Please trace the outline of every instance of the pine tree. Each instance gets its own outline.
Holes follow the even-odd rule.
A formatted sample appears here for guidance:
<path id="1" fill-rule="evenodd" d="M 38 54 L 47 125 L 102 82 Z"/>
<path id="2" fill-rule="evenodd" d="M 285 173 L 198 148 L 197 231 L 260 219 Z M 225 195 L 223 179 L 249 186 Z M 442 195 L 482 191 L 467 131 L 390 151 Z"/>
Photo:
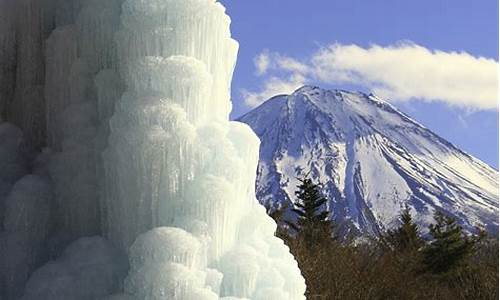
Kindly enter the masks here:
<path id="1" fill-rule="evenodd" d="M 424 243 L 419 231 L 418 225 L 414 222 L 410 212 L 410 210 L 407 206 L 400 214 L 400 221 L 401 223 L 399 227 L 393 230 L 389 230 L 386 234 L 382 236 L 382 242 L 392 250 L 402 253 L 407 252 L 418 251 L 422 247 Z"/>
<path id="2" fill-rule="evenodd" d="M 463 264 L 466 260 L 473 252 L 477 241 L 473 238 L 466 236 L 461 226 L 457 222 L 455 218 L 445 215 L 441 212 L 436 212 L 434 217 L 436 224 L 431 224 L 429 227 L 431 236 L 433 238 L 424 250 L 424 264 L 426 269 L 436 274 L 445 273 L 454 269 Z"/>
<path id="3" fill-rule="evenodd" d="M 291 210 L 297 215 L 297 223 L 285 222 L 300 235 L 309 244 L 313 243 L 318 240 L 326 237 L 331 238 L 333 230 L 332 227 L 332 221 L 328 220 L 328 212 L 323 207 L 328 200 L 321 195 L 319 186 L 310 179 L 306 177 L 302 178 L 299 178 L 300 183 L 297 187 L 298 189 L 295 193 L 297 198 L 294 203 L 296 208 Z"/>

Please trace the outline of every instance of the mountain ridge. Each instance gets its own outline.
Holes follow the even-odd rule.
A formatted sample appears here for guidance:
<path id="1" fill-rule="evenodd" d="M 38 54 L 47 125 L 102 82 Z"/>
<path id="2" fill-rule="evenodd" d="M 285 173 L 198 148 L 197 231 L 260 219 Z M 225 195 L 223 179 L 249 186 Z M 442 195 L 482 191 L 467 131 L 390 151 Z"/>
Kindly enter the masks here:
<path id="1" fill-rule="evenodd" d="M 465 152 L 400 111 L 389 103 L 372 94 L 342 90 L 326 90 L 312 86 L 303 86 L 290 95 L 277 95 L 238 119 L 251 127 L 261 139 L 260 160 L 257 172 L 256 192 L 260 202 L 275 209 L 287 205 L 291 207 L 297 176 L 309 171 L 312 177 L 323 184 L 323 191 L 330 200 L 326 208 L 334 212 L 332 218 L 344 227 L 345 231 L 363 234 L 377 234 L 381 229 L 394 226 L 397 222 L 397 216 L 402 208 L 408 205 L 424 231 L 431 222 L 433 213 L 437 209 L 457 217 L 468 231 L 473 231 L 477 223 L 486 224 L 490 232 L 498 232 L 498 171 Z"/>

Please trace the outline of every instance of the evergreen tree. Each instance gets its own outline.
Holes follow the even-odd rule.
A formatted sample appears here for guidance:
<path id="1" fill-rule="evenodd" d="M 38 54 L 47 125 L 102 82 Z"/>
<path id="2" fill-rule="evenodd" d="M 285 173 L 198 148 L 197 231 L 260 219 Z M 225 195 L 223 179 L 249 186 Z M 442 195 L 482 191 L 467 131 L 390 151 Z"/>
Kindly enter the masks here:
<path id="1" fill-rule="evenodd" d="M 400 214 L 400 221 L 401 223 L 399 227 L 393 230 L 389 230 L 381 239 L 383 243 L 393 251 L 401 252 L 405 252 L 418 251 L 422 247 L 424 243 L 420 235 L 418 225 L 414 222 L 410 212 L 410 210 L 407 206 Z"/>
<path id="2" fill-rule="evenodd" d="M 296 208 L 291 210 L 297 215 L 297 223 L 285 222 L 300 235 L 309 244 L 326 237 L 331 238 L 333 230 L 332 227 L 332 221 L 328 220 L 328 211 L 324 210 L 324 206 L 327 201 L 328 200 L 321 195 L 319 186 L 310 179 L 306 177 L 302 178 L 299 178 L 300 183 L 297 187 L 298 189 L 295 193 L 297 198 L 294 203 Z"/>
<path id="3" fill-rule="evenodd" d="M 431 224 L 429 227 L 432 238 L 433 238 L 424 250 L 424 264 L 427 270 L 437 274 L 441 273 L 445 273 L 454 269 L 463 264 L 466 260 L 473 252 L 477 241 L 476 240 L 465 235 L 461 226 L 457 222 L 455 218 L 445 215 L 441 212 L 436 212 L 434 217 L 436 224 Z"/>

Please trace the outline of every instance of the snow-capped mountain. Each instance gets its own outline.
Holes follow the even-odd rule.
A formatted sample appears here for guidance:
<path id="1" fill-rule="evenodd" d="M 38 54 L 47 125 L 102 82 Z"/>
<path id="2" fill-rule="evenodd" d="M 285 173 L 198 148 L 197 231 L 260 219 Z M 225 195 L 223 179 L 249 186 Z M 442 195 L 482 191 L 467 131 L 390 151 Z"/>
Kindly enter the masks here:
<path id="1" fill-rule="evenodd" d="M 375 234 L 382 228 L 389 228 L 396 225 L 399 213 L 407 204 L 424 233 L 432 220 L 436 209 L 457 217 L 466 230 L 472 231 L 479 225 L 483 225 L 492 233 L 498 233 L 498 172 L 486 164 L 464 152 L 399 111 L 395 107 L 373 95 L 339 90 L 325 90 L 316 87 L 304 86 L 290 95 L 275 96 L 238 120 L 251 126 L 261 140 L 260 157 L 256 183 L 257 197 L 264 205 L 276 208 L 287 204 L 291 207 L 298 181 L 296 177 L 307 174 L 323 185 L 325 196 L 329 198 L 328 207 L 333 218 L 344 229 L 356 234 Z"/>

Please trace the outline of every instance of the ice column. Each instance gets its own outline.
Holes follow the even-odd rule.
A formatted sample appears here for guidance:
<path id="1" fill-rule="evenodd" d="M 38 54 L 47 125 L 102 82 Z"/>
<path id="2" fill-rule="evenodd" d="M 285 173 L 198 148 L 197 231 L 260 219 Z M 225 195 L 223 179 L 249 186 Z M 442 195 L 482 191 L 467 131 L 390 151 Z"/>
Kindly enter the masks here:
<path id="1" fill-rule="evenodd" d="M 282 241 L 274 236 L 276 225 L 257 201 L 254 193 L 255 171 L 257 165 L 259 140 L 245 124 L 229 122 L 230 100 L 230 83 L 237 53 L 237 44 L 231 37 L 229 28 L 230 20 L 222 6 L 213 0 L 127 0 L 122 5 L 121 28 L 116 35 L 119 76 L 124 81 L 125 91 L 116 105 L 110 121 L 110 134 L 106 149 L 102 154 L 105 178 L 101 203 L 106 214 L 103 223 L 107 237 L 124 249 L 128 249 L 131 268 L 124 287 L 124 292 L 138 299 L 150 300 L 163 299 L 177 300 L 202 299 L 304 299 L 305 285 L 295 261 Z M 101 74 L 102 80 L 115 81 L 117 74 Z M 106 88 L 101 82 L 101 93 L 114 97 L 113 91 Z M 110 108 L 103 104 L 102 109 L 104 116 L 110 112 Z"/>
<path id="2" fill-rule="evenodd" d="M 113 107 L 113 99 L 108 99 L 110 93 L 103 92 L 103 83 L 109 85 L 108 89 L 115 87 L 104 79 L 110 77 L 102 74 L 115 74 L 116 60 L 117 56 L 114 41 L 114 33 L 118 30 L 121 0 L 79 0 L 56 4 L 54 21 L 60 25 L 51 34 L 47 41 L 45 86 L 47 133 L 48 144 L 55 152 L 50 161 L 50 174 L 54 182 L 58 214 L 62 217 L 58 219 L 61 238 L 69 242 L 83 236 L 88 236 L 101 233 L 101 214 L 98 194 L 101 170 L 100 153 L 102 151 L 101 124 L 107 124 L 107 118 L 101 115 L 101 104 L 106 102 L 106 111 Z"/>

